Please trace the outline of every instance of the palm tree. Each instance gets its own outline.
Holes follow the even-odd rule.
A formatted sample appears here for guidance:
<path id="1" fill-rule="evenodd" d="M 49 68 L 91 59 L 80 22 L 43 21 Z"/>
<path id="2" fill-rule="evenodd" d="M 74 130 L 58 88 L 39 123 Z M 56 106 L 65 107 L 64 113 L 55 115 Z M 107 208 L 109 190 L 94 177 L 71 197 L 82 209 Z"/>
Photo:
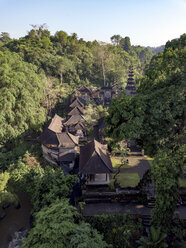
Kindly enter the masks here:
<path id="1" fill-rule="evenodd" d="M 162 232 L 161 228 L 156 228 L 152 226 L 150 230 L 148 228 L 147 231 L 147 237 L 142 237 L 136 242 L 140 245 L 139 248 L 165 248 L 169 246 L 165 243 L 165 239 L 167 236 L 166 234 Z"/>

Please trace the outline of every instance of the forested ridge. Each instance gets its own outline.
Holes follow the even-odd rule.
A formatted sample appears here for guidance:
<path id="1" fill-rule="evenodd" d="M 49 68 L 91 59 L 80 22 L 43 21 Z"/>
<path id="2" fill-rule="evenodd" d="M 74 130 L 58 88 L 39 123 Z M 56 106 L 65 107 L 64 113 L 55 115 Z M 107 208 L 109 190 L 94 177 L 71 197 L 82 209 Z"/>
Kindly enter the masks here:
<path id="1" fill-rule="evenodd" d="M 164 51 L 155 56 L 148 48 L 131 45 L 129 36 L 124 38 L 119 35 L 112 35 L 110 45 L 96 41 L 88 42 L 78 38 L 76 33 L 69 35 L 63 31 L 58 31 L 53 36 L 44 25 L 33 27 L 24 38 L 16 39 L 11 39 L 7 33 L 2 33 L 0 39 L 0 184 L 0 216 L 5 202 L 16 205 L 18 201 L 17 194 L 22 192 L 29 198 L 32 204 L 32 214 L 34 218 L 33 227 L 22 247 L 93 247 L 138 247 L 136 240 L 142 235 L 141 226 L 127 215 L 120 220 L 106 218 L 86 221 L 69 203 L 72 190 L 78 179 L 76 175 L 64 175 L 61 169 L 55 169 L 44 161 L 38 138 L 44 124 L 56 112 L 65 118 L 68 98 L 76 88 L 82 85 L 92 88 L 96 86 L 100 88 L 105 85 L 113 85 L 116 81 L 123 89 L 126 85 L 129 66 L 133 64 L 135 77 L 138 87 L 137 95 L 133 97 L 125 95 L 119 98 L 114 99 L 108 110 L 107 123 L 108 123 L 107 134 L 115 144 L 122 140 L 132 139 L 150 155 L 154 157 L 154 165 L 152 171 L 157 190 L 157 198 L 153 216 L 153 228 L 165 233 L 165 237 L 173 235 L 171 219 L 178 199 L 179 178 L 183 170 L 185 103 L 185 48 L 186 36 L 182 35 L 179 39 L 167 42 Z M 181 227 L 175 235 L 179 242 L 183 242 L 185 230 Z M 112 221 L 112 235 L 107 237 L 107 226 Z M 162 247 L 158 246 L 139 246 L 142 247 Z"/>

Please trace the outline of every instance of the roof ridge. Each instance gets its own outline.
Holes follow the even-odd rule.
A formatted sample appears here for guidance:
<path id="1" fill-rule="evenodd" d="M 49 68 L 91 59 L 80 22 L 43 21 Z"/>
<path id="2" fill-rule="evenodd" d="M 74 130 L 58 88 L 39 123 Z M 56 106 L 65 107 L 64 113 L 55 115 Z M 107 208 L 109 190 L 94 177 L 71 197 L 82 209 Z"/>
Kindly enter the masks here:
<path id="1" fill-rule="evenodd" d="M 103 155 L 109 155 L 107 153 L 107 149 L 106 149 L 105 145 L 101 144 L 101 143 L 94 139 L 94 141 L 95 151 L 100 158 L 108 169 L 110 170 L 110 169 L 107 164 L 102 157 L 100 153 L 100 149 L 103 153 L 103 149 L 104 150 L 106 151 L 106 154 Z M 95 146 L 95 143 L 97 143 L 98 147 Z"/>
<path id="2" fill-rule="evenodd" d="M 51 129 L 53 124 L 55 124 L 53 123 L 59 119 L 61 121 L 61 125 L 63 128 L 63 121 L 62 123 L 63 119 L 63 118 L 56 114 L 55 114 L 53 118 L 51 119 L 51 123 L 49 124 L 48 129 L 56 133 L 57 133 L 57 132 Z"/>
<path id="3" fill-rule="evenodd" d="M 72 115 L 67 121 L 71 118 L 73 118 L 75 116 L 80 116 L 84 119 L 85 119 L 84 116 L 85 115 L 79 114 L 74 114 L 76 115 Z"/>
<path id="4" fill-rule="evenodd" d="M 83 115 L 83 108 L 82 108 L 78 106 L 74 106 L 70 112 L 69 111 L 69 115 L 73 110 L 74 112 L 74 109 L 77 109 L 80 113 L 81 114 L 82 113 Z"/>
<path id="5" fill-rule="evenodd" d="M 87 161 L 85 165 L 82 167 L 85 168 L 86 166 L 89 162 L 93 156 L 93 155 L 95 152 L 95 151 L 94 149 L 90 157 Z"/>
<path id="6" fill-rule="evenodd" d="M 67 131 L 66 133 L 67 133 L 71 140 L 76 144 L 78 144 L 79 143 L 79 137 L 78 136 L 73 135 Z M 74 139 L 75 139 L 75 142 Z M 76 140 L 77 139 L 77 141 Z M 76 143 L 77 142 L 77 143 Z"/>

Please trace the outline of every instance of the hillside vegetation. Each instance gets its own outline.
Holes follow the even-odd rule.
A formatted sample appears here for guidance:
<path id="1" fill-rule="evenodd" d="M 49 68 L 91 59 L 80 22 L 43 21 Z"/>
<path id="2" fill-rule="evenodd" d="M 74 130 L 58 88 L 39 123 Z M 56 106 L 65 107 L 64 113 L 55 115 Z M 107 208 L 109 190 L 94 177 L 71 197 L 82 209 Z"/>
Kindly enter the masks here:
<path id="1" fill-rule="evenodd" d="M 107 118 L 108 127 L 107 134 L 116 142 L 123 140 L 127 140 L 134 139 L 139 146 L 145 149 L 146 153 L 154 157 L 151 175 L 154 180 L 157 192 L 156 197 L 156 204 L 153 213 L 152 222 L 153 226 L 156 230 L 160 230 L 171 236 L 172 230 L 172 219 L 179 197 L 179 179 L 183 172 L 185 161 L 185 118 L 186 120 L 185 109 L 186 69 L 185 65 L 186 45 L 186 34 L 177 39 L 167 42 L 164 51 L 156 56 L 154 56 L 145 72 L 144 77 L 139 80 L 139 87 L 136 95 L 132 99 L 129 95 L 114 99 L 108 110 L 109 114 Z"/>

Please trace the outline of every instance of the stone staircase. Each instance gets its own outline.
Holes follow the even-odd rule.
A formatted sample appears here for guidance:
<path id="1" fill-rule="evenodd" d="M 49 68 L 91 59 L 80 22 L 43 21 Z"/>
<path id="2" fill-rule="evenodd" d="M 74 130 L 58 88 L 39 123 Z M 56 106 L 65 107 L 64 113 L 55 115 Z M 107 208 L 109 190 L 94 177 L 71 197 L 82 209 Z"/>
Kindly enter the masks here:
<path id="1" fill-rule="evenodd" d="M 156 201 L 154 197 L 152 197 L 148 200 L 147 207 L 152 208 L 155 206 L 155 201 Z"/>
<path id="2" fill-rule="evenodd" d="M 142 218 L 142 225 L 145 227 L 150 227 L 151 225 L 151 216 L 149 215 L 143 215 Z"/>

